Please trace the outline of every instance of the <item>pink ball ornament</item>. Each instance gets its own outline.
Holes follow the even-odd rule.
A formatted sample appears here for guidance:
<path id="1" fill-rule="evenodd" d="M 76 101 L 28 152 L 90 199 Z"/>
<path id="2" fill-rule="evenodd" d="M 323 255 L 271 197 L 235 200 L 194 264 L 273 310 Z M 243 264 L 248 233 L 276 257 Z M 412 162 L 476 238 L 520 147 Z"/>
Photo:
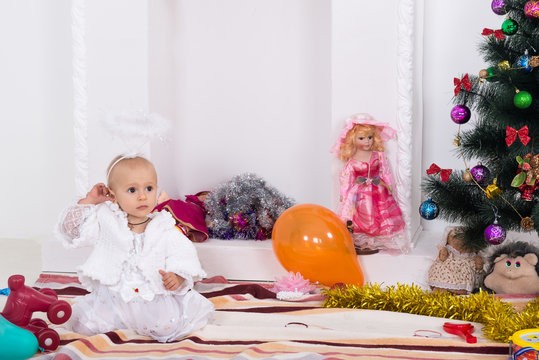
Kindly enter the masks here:
<path id="1" fill-rule="evenodd" d="M 504 228 L 498 224 L 498 223 L 496 219 L 493 224 L 489 225 L 485 230 L 484 232 L 485 240 L 492 245 L 498 245 L 502 243 L 505 239 L 506 237 L 506 232 Z"/>
<path id="2" fill-rule="evenodd" d="M 463 124 L 469 121 L 471 116 L 471 112 L 469 108 L 465 105 L 456 105 L 456 106 L 452 108 L 450 115 L 452 120 L 457 124 Z"/>
<path id="3" fill-rule="evenodd" d="M 539 1 L 535 0 L 530 0 L 525 4 L 523 9 L 525 16 L 531 19 L 539 19 Z"/>

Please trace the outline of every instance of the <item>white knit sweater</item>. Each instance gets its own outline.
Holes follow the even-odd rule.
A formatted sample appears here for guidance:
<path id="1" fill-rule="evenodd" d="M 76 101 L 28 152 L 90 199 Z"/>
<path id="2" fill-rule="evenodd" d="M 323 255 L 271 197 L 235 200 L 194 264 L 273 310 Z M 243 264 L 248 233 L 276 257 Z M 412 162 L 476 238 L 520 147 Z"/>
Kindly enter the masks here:
<path id="1" fill-rule="evenodd" d="M 127 214 L 116 204 L 108 201 L 97 205 L 73 205 L 64 210 L 55 229 L 56 234 L 67 248 L 87 246 L 93 247 L 87 261 L 78 268 L 78 273 L 81 283 L 91 292 L 96 285 L 115 286 L 121 279 L 122 264 L 128 259 L 129 251 L 132 247 L 134 235 L 128 227 L 127 220 Z M 185 279 L 184 284 L 173 293 L 183 294 L 193 287 L 194 282 L 206 276 L 201 266 L 194 246 L 191 241 L 176 228 L 174 219 L 167 211 L 150 214 L 151 219 L 146 228 L 144 235 L 144 243 L 140 257 L 142 261 L 137 264 L 154 295 L 171 293 L 163 287 L 161 276 L 158 271 L 174 272 Z"/>

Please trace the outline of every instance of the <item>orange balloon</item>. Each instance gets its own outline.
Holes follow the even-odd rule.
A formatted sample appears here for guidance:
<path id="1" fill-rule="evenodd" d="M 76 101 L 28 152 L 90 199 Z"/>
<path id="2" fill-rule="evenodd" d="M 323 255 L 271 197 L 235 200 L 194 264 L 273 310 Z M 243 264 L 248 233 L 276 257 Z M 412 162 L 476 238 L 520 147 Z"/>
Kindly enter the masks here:
<path id="1" fill-rule="evenodd" d="M 337 283 L 363 285 L 364 281 L 363 273 L 359 264 L 351 236 L 345 225 L 335 213 L 324 207 L 313 204 L 300 204 L 292 207 L 283 212 L 274 224 L 272 235 L 273 250 L 282 266 L 288 271 L 299 272 L 305 278 L 312 282 L 317 281 L 324 285 L 331 286 Z"/>

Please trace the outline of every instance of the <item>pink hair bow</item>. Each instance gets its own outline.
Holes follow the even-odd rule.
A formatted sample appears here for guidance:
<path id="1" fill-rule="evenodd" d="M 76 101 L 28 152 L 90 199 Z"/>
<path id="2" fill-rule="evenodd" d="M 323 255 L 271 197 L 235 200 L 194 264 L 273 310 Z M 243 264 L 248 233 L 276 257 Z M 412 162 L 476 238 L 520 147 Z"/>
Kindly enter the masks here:
<path id="1" fill-rule="evenodd" d="M 517 130 L 511 127 L 507 126 L 506 131 L 506 136 L 505 140 L 507 144 L 508 147 L 512 145 L 516 139 L 518 134 L 518 137 L 522 143 L 526 146 L 527 144 L 531 139 L 528 135 L 528 129 L 527 125 L 525 125 L 519 130 Z"/>
<path id="2" fill-rule="evenodd" d="M 467 91 L 470 91 L 471 87 L 471 82 L 470 82 L 468 74 L 466 74 L 462 79 L 454 78 L 454 83 L 455 87 L 454 92 L 455 92 L 455 96 L 457 96 L 463 86 Z"/>

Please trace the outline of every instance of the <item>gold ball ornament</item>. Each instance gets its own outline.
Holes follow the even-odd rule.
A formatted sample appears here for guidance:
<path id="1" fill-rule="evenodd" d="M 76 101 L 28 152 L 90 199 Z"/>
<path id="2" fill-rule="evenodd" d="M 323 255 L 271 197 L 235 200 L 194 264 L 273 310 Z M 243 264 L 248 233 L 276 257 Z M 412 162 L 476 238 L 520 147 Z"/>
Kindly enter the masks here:
<path id="1" fill-rule="evenodd" d="M 465 182 L 470 182 L 474 179 L 473 178 L 469 170 L 465 170 L 467 171 L 463 173 L 462 178 Z"/>
<path id="2" fill-rule="evenodd" d="M 488 70 L 484 69 L 482 69 L 479 73 L 479 77 L 482 79 L 486 79 L 489 75 L 489 74 Z"/>
<path id="3" fill-rule="evenodd" d="M 521 220 L 521 225 L 523 229 L 528 230 L 532 230 L 534 227 L 534 223 L 531 217 L 526 217 Z"/>

